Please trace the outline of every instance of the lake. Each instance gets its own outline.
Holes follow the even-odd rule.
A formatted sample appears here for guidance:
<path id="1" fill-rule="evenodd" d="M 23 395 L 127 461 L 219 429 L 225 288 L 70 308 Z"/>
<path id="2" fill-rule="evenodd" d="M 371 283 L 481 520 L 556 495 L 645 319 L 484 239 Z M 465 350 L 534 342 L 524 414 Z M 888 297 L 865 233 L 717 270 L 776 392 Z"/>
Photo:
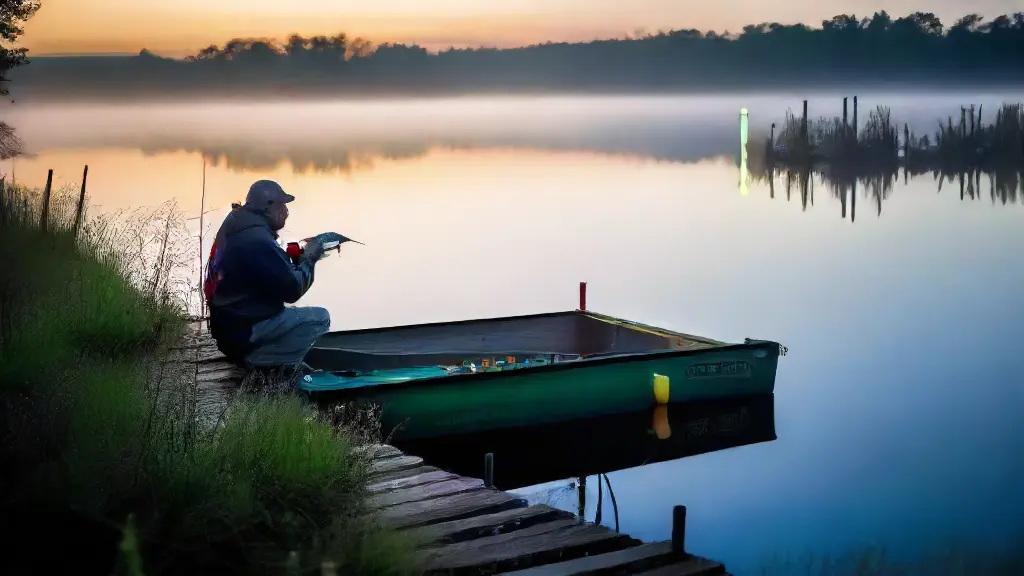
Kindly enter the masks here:
<path id="1" fill-rule="evenodd" d="M 950 540 L 1006 549 L 1024 540 L 1024 263 L 1024 189 L 992 195 L 988 178 L 962 199 L 957 183 L 920 176 L 883 193 L 860 186 L 855 206 L 818 181 L 806 206 L 796 186 L 788 199 L 784 183 L 740 182 L 738 110 L 746 106 L 755 135 L 809 98 L 811 116 L 841 114 L 841 94 L 776 95 L 742 97 L 474 98 L 410 101 L 33 107 L 5 105 L 3 118 L 17 128 L 33 156 L 0 163 L 8 179 L 39 187 L 53 168 L 56 185 L 78 182 L 87 163 L 92 210 L 114 211 L 174 200 L 187 215 L 197 216 L 205 205 L 208 243 L 228 208 L 257 178 L 275 178 L 297 198 L 282 237 L 294 239 L 331 229 L 362 241 L 319 265 L 315 285 L 302 302 L 330 309 L 334 330 L 574 309 L 579 281 L 587 281 L 589 309 L 720 340 L 771 339 L 786 345 L 790 354 L 780 360 L 774 402 L 775 440 L 611 473 L 622 530 L 645 541 L 669 538 L 673 504 L 688 506 L 688 549 L 723 561 L 737 575 L 754 573 L 766 557 L 784 553 L 839 553 L 879 543 L 900 554 L 913 554 Z M 860 119 L 877 104 L 889 104 L 897 121 L 931 132 L 937 120 L 972 102 L 993 111 L 1001 101 L 1024 101 L 1024 93 L 974 95 L 862 94 Z M 587 482 L 594 504 L 598 481 Z M 575 495 L 563 504 L 574 511 Z"/>

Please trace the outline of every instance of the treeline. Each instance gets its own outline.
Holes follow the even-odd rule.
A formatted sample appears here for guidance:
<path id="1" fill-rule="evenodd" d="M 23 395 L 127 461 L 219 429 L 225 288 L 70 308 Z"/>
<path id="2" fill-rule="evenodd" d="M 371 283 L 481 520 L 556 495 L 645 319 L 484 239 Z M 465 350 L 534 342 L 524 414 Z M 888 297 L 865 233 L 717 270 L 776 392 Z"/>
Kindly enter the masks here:
<path id="1" fill-rule="evenodd" d="M 511 49 L 448 49 L 433 54 L 421 46 L 389 43 L 378 45 L 343 35 L 310 37 L 294 36 L 282 42 L 266 39 L 234 39 L 221 46 L 211 46 L 184 60 L 164 58 L 145 50 L 133 57 L 42 58 L 12 74 L 19 97 L 139 96 L 216 94 L 260 97 L 341 92 L 390 93 L 512 92 L 523 91 L 656 91 L 877 82 L 1014 84 L 1024 82 L 1024 12 L 987 19 L 972 13 L 947 26 L 933 14 L 919 12 L 895 19 L 883 10 L 868 18 L 842 14 L 823 22 L 821 27 L 767 23 L 748 25 L 739 34 L 678 30 L 631 38 L 575 43 L 547 43 Z"/>

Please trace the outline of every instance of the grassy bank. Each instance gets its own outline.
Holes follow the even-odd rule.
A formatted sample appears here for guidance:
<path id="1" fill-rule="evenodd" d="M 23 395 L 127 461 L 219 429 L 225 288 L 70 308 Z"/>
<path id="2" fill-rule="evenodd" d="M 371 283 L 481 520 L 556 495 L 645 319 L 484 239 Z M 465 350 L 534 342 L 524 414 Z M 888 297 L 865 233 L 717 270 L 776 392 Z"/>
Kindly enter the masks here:
<path id="1" fill-rule="evenodd" d="M 369 463 L 353 451 L 356 431 L 330 423 L 294 399 L 238 400 L 219 427 L 204 428 L 196 423 L 195 378 L 162 361 L 185 330 L 174 271 L 195 249 L 182 241 L 183 219 L 170 207 L 125 218 L 85 218 L 76 236 L 74 228 L 77 193 L 55 195 L 43 231 L 38 193 L 10 188 L 4 190 L 0 229 L 0 425 L 5 439 L 0 458 L 3 501 L 0 516 L 7 554 L 4 560 L 11 573 L 64 572 L 139 574 L 267 574 L 319 572 L 323 561 L 335 562 L 339 574 L 397 574 L 409 571 L 406 542 L 366 520 L 364 487 Z"/>

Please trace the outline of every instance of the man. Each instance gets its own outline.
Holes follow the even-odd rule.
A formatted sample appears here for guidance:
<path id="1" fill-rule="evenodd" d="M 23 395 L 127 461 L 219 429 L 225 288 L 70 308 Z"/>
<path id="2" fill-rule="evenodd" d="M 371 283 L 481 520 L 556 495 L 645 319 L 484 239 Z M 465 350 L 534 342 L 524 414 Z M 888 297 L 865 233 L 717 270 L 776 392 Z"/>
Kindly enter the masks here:
<path id="1" fill-rule="evenodd" d="M 323 246 L 317 239 L 310 239 L 296 264 L 277 243 L 278 233 L 284 226 L 289 214 L 287 204 L 295 199 L 274 181 L 260 180 L 251 185 L 243 206 L 235 205 L 222 224 L 211 249 L 204 289 L 209 307 L 211 333 L 221 351 L 233 362 L 249 369 L 291 371 L 305 366 L 302 360 L 317 338 L 329 330 L 330 314 L 321 307 L 286 307 L 284 303 L 294 303 L 304 295 L 313 283 L 315 262 L 323 255 Z"/>

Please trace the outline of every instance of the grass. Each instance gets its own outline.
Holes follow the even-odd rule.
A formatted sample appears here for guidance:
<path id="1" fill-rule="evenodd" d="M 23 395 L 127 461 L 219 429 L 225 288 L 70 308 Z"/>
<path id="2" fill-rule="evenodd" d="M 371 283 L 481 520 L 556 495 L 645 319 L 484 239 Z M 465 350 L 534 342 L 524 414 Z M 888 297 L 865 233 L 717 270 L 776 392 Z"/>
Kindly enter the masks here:
<path id="1" fill-rule="evenodd" d="M 237 400 L 216 428 L 199 424 L 195 377 L 175 362 L 164 362 L 185 331 L 183 304 L 187 296 L 187 267 L 196 251 L 185 235 L 182 216 L 170 204 L 153 211 L 85 219 L 76 238 L 74 226 L 77 190 L 55 194 L 45 232 L 40 225 L 39 194 L 28 189 L 4 189 L 0 218 L 0 366 L 0 424 L 5 440 L 0 456 L 1 524 L 4 528 L 8 567 L 15 573 L 79 571 L 89 573 L 145 575 L 213 573 L 224 574 L 319 573 L 323 562 L 332 562 L 339 574 L 401 574 L 413 572 L 412 542 L 375 524 L 364 508 L 369 462 L 352 449 L 365 435 L 336 414 L 324 416 L 292 397 Z"/>

